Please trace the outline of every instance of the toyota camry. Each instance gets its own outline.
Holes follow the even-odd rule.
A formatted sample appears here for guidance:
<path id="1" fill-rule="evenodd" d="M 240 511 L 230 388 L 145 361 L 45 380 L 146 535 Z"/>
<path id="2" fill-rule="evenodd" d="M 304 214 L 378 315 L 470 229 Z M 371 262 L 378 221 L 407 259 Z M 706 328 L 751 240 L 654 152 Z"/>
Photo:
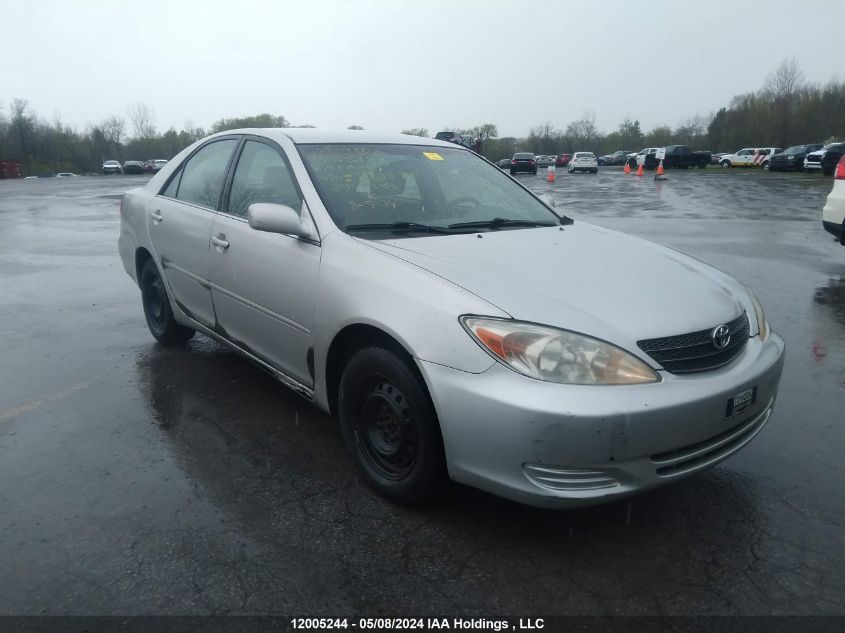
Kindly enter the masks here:
<path id="1" fill-rule="evenodd" d="M 612 500 L 672 482 L 714 465 L 740 450 L 764 428 L 772 413 L 783 365 L 784 343 L 770 328 L 755 294 L 726 273 L 669 248 L 570 218 L 467 148 L 435 140 L 358 131 L 331 133 L 315 129 L 242 129 L 210 136 L 185 149 L 143 186 L 128 192 L 122 201 L 119 249 L 125 270 L 139 287 L 143 313 L 152 336 L 164 345 L 183 345 L 198 332 L 235 350 L 338 420 L 343 439 L 370 487 L 394 502 L 410 505 L 432 497 L 451 479 L 518 501 L 543 507 L 568 507 Z"/>

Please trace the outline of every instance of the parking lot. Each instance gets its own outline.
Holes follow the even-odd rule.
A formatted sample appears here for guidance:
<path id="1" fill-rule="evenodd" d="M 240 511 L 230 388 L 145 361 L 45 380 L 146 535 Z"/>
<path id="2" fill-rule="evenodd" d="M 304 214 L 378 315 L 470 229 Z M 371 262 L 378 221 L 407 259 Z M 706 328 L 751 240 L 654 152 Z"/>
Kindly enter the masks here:
<path id="1" fill-rule="evenodd" d="M 558 173 L 553 184 L 540 175 L 517 177 L 534 191 L 553 195 L 560 209 L 572 217 L 654 240 L 707 260 L 756 290 L 773 328 L 787 341 L 787 360 L 775 415 L 751 445 L 717 467 L 663 489 L 610 505 L 569 512 L 527 508 L 456 484 L 438 501 L 414 510 L 395 507 L 370 492 L 357 477 L 334 421 L 230 351 L 200 335 L 181 350 L 156 345 L 144 322 L 138 290 L 124 272 L 117 253 L 120 194 L 147 177 L 98 177 L 0 181 L 0 563 L 7 581 L 0 583 L 0 614 L 531 614 L 589 614 L 828 615 L 845 611 L 845 552 L 842 535 L 845 428 L 845 250 L 821 229 L 821 210 L 832 183 L 822 176 L 713 169 L 669 172 L 667 182 L 623 174 L 621 168 L 601 168 L 598 175 Z"/>

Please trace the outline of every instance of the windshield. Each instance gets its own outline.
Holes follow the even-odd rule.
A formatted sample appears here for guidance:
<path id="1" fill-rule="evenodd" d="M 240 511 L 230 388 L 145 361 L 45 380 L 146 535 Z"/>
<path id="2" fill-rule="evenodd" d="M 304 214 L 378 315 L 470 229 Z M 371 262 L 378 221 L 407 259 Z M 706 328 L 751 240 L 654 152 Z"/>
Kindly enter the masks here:
<path id="1" fill-rule="evenodd" d="M 447 229 L 459 223 L 499 220 L 491 229 L 516 228 L 519 222 L 547 225 L 558 224 L 559 218 L 547 207 L 500 170 L 465 149 L 403 145 L 306 144 L 298 146 L 300 154 L 323 202 L 336 225 L 344 231 L 350 226 L 412 224 Z M 501 220 L 516 220 L 509 226 L 503 225 Z"/>
<path id="2" fill-rule="evenodd" d="M 800 145 L 798 146 L 794 146 L 790 147 L 783 151 L 783 153 L 787 154 L 791 154 L 800 153 L 804 151 L 806 146 L 804 145 Z"/>

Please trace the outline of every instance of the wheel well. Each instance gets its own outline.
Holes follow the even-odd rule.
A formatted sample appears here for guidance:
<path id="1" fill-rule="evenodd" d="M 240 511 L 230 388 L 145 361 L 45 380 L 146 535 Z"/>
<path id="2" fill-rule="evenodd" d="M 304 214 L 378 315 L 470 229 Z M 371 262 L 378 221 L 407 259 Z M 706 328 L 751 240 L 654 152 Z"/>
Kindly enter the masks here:
<path id="1" fill-rule="evenodd" d="M 366 347 L 378 346 L 392 351 L 405 360 L 418 378 L 423 388 L 427 391 L 427 387 L 410 353 L 394 338 L 382 330 L 374 326 L 363 324 L 354 324 L 346 327 L 337 334 L 330 345 L 326 360 L 326 368 L 325 372 L 327 396 L 330 410 L 333 415 L 337 415 L 337 403 L 339 386 L 344 367 L 354 353 Z"/>
<path id="2" fill-rule="evenodd" d="M 141 272 L 147 260 L 152 258 L 151 254 L 144 248 L 142 247 L 136 250 L 135 257 L 135 263 L 136 279 L 138 284 L 140 285 L 141 277 Z"/>

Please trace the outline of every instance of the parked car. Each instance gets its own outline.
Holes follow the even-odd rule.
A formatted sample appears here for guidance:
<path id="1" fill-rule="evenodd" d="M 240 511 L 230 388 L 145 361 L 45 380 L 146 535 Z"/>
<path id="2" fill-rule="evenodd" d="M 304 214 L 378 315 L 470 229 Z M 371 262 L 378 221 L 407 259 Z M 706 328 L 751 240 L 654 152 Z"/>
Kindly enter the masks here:
<path id="1" fill-rule="evenodd" d="M 501 169 L 509 169 L 511 165 L 511 161 L 512 159 L 505 158 L 499 160 L 494 164 Z"/>
<path id="2" fill-rule="evenodd" d="M 566 167 L 568 164 L 571 158 L 570 154 L 566 153 L 562 154 L 556 155 L 555 164 L 558 167 Z"/>
<path id="3" fill-rule="evenodd" d="M 596 158 L 598 166 L 604 166 L 607 164 L 605 160 L 605 157 L 601 156 L 599 156 Z"/>
<path id="4" fill-rule="evenodd" d="M 417 503 L 437 493 L 448 478 L 518 501 L 548 508 L 607 502 L 673 482 L 725 460 L 753 439 L 771 417 L 783 365 L 784 341 L 769 329 L 759 302 L 747 288 L 722 271 L 671 249 L 555 214 L 553 207 L 470 151 L 453 144 L 404 136 L 294 128 L 225 131 L 194 143 L 145 184 L 124 194 L 118 250 L 126 272 L 138 284 L 143 312 L 152 336 L 164 345 L 182 345 L 198 331 L 231 348 L 322 409 L 334 415 L 365 482 L 394 503 Z M 204 355 L 189 347 L 181 353 L 202 364 Z"/>
<path id="5" fill-rule="evenodd" d="M 152 162 L 153 171 L 156 172 L 166 165 L 168 161 L 165 159 L 153 159 Z"/>
<path id="6" fill-rule="evenodd" d="M 682 145 L 670 145 L 665 148 L 663 162 L 664 168 L 668 169 L 675 168 L 682 168 L 684 169 L 692 167 L 705 168 L 710 164 L 711 156 L 709 152 L 703 151 L 692 151 L 688 146 Z M 643 163 L 645 169 L 656 169 L 660 161 L 657 157 L 657 153 L 645 153 Z"/>
<path id="7" fill-rule="evenodd" d="M 725 156 L 729 154 L 726 152 L 718 152 L 720 153 L 715 153 L 711 154 L 711 159 L 710 164 L 713 165 L 719 165 L 720 161 L 720 159 L 724 156 Z"/>
<path id="8" fill-rule="evenodd" d="M 440 140 L 460 145 L 463 145 L 463 136 L 457 132 L 449 131 L 443 131 L 436 133 L 435 140 Z"/>
<path id="9" fill-rule="evenodd" d="M 475 138 L 470 135 L 461 135 L 461 140 L 460 144 L 469 149 L 475 150 Z"/>
<path id="10" fill-rule="evenodd" d="M 649 148 L 645 148 L 641 150 L 633 156 L 629 155 L 628 161 L 630 166 L 634 169 L 640 165 L 644 165 L 646 156 L 651 156 L 655 155 L 659 148 L 655 147 L 651 147 Z"/>
<path id="11" fill-rule="evenodd" d="M 536 157 L 538 167 L 547 167 L 555 164 L 555 155 L 548 156 L 550 155 L 541 155 Z"/>
<path id="12" fill-rule="evenodd" d="M 141 161 L 133 160 L 128 160 L 123 163 L 123 173 L 128 175 L 131 174 L 143 174 L 145 170 L 144 169 L 144 165 Z"/>
<path id="13" fill-rule="evenodd" d="M 782 151 L 782 148 L 769 147 L 764 148 L 744 148 L 732 154 L 727 154 L 721 157 L 719 164 L 724 168 L 739 167 L 765 167 L 770 156 Z"/>
<path id="14" fill-rule="evenodd" d="M 834 172 L 834 184 L 823 209 L 823 225 L 824 229 L 836 237 L 844 247 L 845 245 L 845 154 L 839 158 L 836 168 Z"/>
<path id="15" fill-rule="evenodd" d="M 811 152 L 819 150 L 824 146 L 821 144 L 807 144 L 792 146 L 778 153 L 773 154 L 764 165 L 764 169 L 771 171 L 799 171 L 803 170 L 806 156 Z"/>
<path id="16" fill-rule="evenodd" d="M 840 157 L 845 153 L 845 142 L 834 142 L 826 145 L 821 149 L 808 153 L 805 158 L 803 166 L 805 170 L 810 171 L 820 170 L 826 175 L 832 175 Z"/>
<path id="17" fill-rule="evenodd" d="M 568 171 L 570 174 L 576 171 L 594 173 L 594 174 L 598 172 L 598 164 L 594 153 L 590 152 L 575 152 L 567 167 Z"/>
<path id="18" fill-rule="evenodd" d="M 514 154 L 513 158 L 511 160 L 510 171 L 511 175 L 521 172 L 528 172 L 536 175 L 538 171 L 538 167 L 535 155 L 533 153 L 519 152 Z"/>
<path id="19" fill-rule="evenodd" d="M 74 173 L 68 172 L 61 172 L 56 174 L 57 177 L 77 177 L 78 175 Z"/>
<path id="20" fill-rule="evenodd" d="M 603 157 L 605 165 L 611 166 L 624 165 L 626 161 L 628 156 L 632 152 L 629 150 L 618 150 L 610 154 Z"/>
<path id="21" fill-rule="evenodd" d="M 123 172 L 122 168 L 119 162 L 115 160 L 108 160 L 103 163 L 102 172 L 104 175 L 113 174 L 122 174 Z"/>

